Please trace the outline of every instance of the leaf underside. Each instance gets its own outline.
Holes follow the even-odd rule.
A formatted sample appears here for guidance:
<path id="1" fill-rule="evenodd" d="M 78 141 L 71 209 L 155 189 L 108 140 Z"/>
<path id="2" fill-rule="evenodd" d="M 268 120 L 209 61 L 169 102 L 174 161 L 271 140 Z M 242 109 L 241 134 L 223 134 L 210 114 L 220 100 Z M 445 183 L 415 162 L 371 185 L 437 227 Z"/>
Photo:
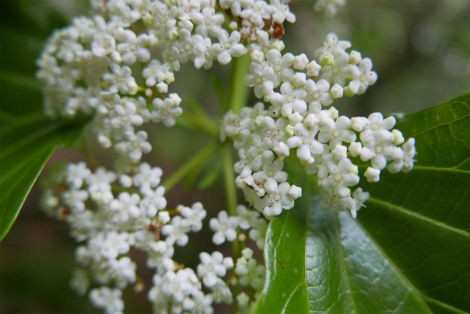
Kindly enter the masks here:
<path id="1" fill-rule="evenodd" d="M 464 313 L 470 309 L 470 93 L 430 109 L 407 115 L 396 126 L 407 138 L 415 137 L 418 155 L 415 169 L 408 173 L 390 174 L 384 172 L 379 184 L 362 184 L 372 195 L 365 208 L 360 211 L 358 219 L 354 219 L 346 212 L 338 213 L 321 209 L 314 187 L 310 188 L 304 186 L 304 196 L 293 209 L 271 221 L 266 240 L 265 255 L 267 270 L 266 283 L 254 309 L 254 313 Z"/>

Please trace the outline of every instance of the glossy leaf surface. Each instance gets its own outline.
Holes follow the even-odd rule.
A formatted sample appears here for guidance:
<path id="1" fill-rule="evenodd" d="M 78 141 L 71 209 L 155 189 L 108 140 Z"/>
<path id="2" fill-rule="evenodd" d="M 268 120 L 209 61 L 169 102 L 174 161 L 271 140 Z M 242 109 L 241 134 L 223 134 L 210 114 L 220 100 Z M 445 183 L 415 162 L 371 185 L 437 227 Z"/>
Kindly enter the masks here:
<path id="1" fill-rule="evenodd" d="M 415 168 L 410 173 L 395 175 L 385 173 L 379 184 L 371 184 L 366 187 L 372 195 L 367 208 L 360 212 L 359 220 L 368 230 L 372 236 L 384 249 L 402 271 L 421 291 L 427 302 L 439 313 L 470 311 L 470 93 L 436 107 L 421 112 L 408 115 L 398 123 L 397 127 L 408 137 L 416 137 L 417 161 Z"/>
<path id="2" fill-rule="evenodd" d="M 363 184 L 372 196 L 366 207 L 359 212 L 359 219 L 355 220 L 346 213 L 335 213 L 320 209 L 315 189 L 304 189 L 304 197 L 294 208 L 280 217 L 273 219 L 268 230 L 265 252 L 267 271 L 266 285 L 254 309 L 255 313 L 461 313 L 470 310 L 470 171 L 470 95 L 464 95 L 439 106 L 406 116 L 396 126 L 408 137 L 415 137 L 417 142 L 417 164 L 413 171 L 403 174 L 383 174 L 379 184 Z"/>

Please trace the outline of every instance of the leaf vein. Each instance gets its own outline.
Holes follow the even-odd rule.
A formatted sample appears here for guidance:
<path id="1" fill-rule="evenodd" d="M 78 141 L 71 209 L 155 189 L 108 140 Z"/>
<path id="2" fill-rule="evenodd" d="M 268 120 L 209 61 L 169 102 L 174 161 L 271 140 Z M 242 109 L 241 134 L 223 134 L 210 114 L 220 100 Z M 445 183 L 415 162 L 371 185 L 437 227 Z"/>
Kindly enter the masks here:
<path id="1" fill-rule="evenodd" d="M 299 282 L 299 283 L 293 290 L 289 295 L 285 302 L 284 306 L 281 313 L 284 314 L 286 313 L 287 307 L 290 301 L 297 291 L 304 283 L 305 282 Z"/>
<path id="2" fill-rule="evenodd" d="M 435 130 L 437 128 L 444 126 L 448 126 L 456 122 L 467 118 L 470 117 L 470 114 L 466 115 L 464 115 L 451 121 L 441 122 L 443 123 L 436 124 L 431 127 L 421 130 L 420 131 L 413 134 L 412 137 L 417 137 L 417 136 L 427 132 Z"/>
<path id="3" fill-rule="evenodd" d="M 456 233 L 462 236 L 466 237 L 470 237 L 470 233 L 466 232 L 466 231 L 449 225 L 444 223 L 425 216 L 413 211 L 407 209 L 403 207 L 375 197 L 370 197 L 369 202 L 375 203 L 378 205 L 384 205 L 396 210 L 408 216 L 418 219 L 422 221 L 439 227 L 451 232 Z"/>

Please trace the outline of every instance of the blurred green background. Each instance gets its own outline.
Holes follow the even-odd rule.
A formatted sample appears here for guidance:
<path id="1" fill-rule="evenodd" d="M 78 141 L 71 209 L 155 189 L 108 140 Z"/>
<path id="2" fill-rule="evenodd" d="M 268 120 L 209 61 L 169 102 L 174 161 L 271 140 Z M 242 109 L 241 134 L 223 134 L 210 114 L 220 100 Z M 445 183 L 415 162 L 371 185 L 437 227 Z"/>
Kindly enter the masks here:
<path id="1" fill-rule="evenodd" d="M 326 18 L 313 10 L 313 1 L 295 1 L 293 7 L 298 19 L 297 23 L 286 27 L 286 50 L 295 53 L 304 52 L 311 56 L 329 32 L 336 32 L 340 38 L 352 41 L 353 48 L 372 58 L 379 80 L 366 94 L 350 99 L 343 99 L 338 107 L 340 112 L 364 115 L 376 110 L 386 113 L 416 111 L 439 103 L 470 90 L 470 0 L 353 0 L 334 18 Z M 67 287 L 73 265 L 75 243 L 68 235 L 67 226 L 43 215 L 38 206 L 38 187 L 31 195 L 10 232 L 0 245 L 0 314 L 27 313 L 100 313 L 89 305 L 87 299 L 78 296 Z M 73 16 L 88 13 L 87 1 L 63 0 L 0 0 L 0 124 L 11 117 L 41 110 L 41 97 L 40 84 L 34 79 L 35 61 L 41 50 L 45 40 L 54 29 L 67 25 Z M 154 153 L 147 160 L 162 167 L 165 173 L 170 173 L 210 139 L 188 131 L 157 128 L 152 139 Z M 178 85 L 174 88 L 184 96 L 197 100 L 207 105 L 209 111 L 216 112 L 215 94 L 207 88 L 215 75 L 226 83 L 227 69 L 216 68 L 215 74 L 209 75 L 186 67 L 177 76 Z M 202 200 L 213 216 L 216 211 L 224 208 L 223 190 L 219 188 L 187 191 L 184 186 L 173 189 L 168 196 L 170 205 L 187 204 Z M 205 245 L 210 242 L 210 235 L 202 233 L 191 240 L 191 250 L 177 253 L 179 258 L 193 265 L 199 250 L 212 250 Z M 132 288 L 128 291 L 126 308 L 128 313 L 147 313 L 150 309 L 144 293 L 133 296 Z M 61 160 L 81 160 L 80 154 L 70 150 L 61 150 L 54 155 L 51 164 Z M 107 160 L 110 152 L 97 149 L 103 160 Z M 217 165 L 217 155 L 211 165 Z M 140 273 L 148 278 L 151 273 Z M 226 312 L 222 307 L 218 312 Z"/>

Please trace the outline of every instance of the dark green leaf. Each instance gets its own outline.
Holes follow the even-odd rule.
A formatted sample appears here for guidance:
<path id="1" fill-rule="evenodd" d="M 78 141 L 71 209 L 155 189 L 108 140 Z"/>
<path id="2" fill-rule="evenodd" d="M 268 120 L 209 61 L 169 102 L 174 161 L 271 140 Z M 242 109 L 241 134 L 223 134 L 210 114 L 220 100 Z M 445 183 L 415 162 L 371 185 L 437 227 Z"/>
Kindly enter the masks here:
<path id="1" fill-rule="evenodd" d="M 0 130 L 0 189 L 2 192 L 0 195 L 0 240 L 4 238 L 17 216 L 29 192 L 45 164 L 56 147 L 71 144 L 79 135 L 83 125 L 84 121 L 55 121 L 49 120 L 40 115 L 35 115 L 16 120 Z"/>
<path id="2" fill-rule="evenodd" d="M 470 149 L 470 95 L 465 95 L 436 107 L 405 116 L 397 126 L 406 136 L 416 138 L 418 154 L 416 168 L 405 174 L 384 174 L 379 184 L 363 184 L 372 196 L 366 207 L 360 211 L 358 220 L 353 219 L 349 214 L 329 212 L 319 208 L 315 190 L 304 186 L 304 195 L 294 209 L 271 221 L 266 240 L 265 255 L 267 270 L 266 284 L 254 310 L 255 313 L 461 313 L 470 310 L 470 173 L 469 169 Z"/>
<path id="3" fill-rule="evenodd" d="M 425 299 L 436 312 L 470 311 L 470 93 L 436 107 L 420 112 L 408 115 L 398 123 L 397 128 L 403 131 L 406 137 L 415 137 L 418 155 L 415 168 L 409 173 L 392 175 L 385 172 L 379 184 L 370 184 L 365 187 L 372 195 L 366 209 L 360 211 L 359 220 L 373 237 L 413 284 L 420 289 Z"/>

